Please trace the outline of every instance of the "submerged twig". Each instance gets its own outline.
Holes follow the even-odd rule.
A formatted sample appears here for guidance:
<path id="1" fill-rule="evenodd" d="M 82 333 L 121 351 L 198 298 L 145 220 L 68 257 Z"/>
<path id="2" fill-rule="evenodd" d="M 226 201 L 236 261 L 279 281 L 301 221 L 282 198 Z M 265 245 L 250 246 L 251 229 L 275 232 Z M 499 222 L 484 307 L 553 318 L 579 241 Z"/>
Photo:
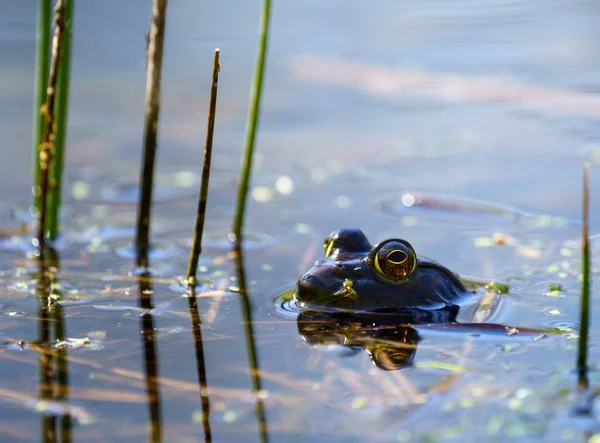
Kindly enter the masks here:
<path id="1" fill-rule="evenodd" d="M 208 119 L 204 159 L 200 189 L 193 245 L 190 252 L 190 257 L 186 280 L 189 287 L 194 287 L 196 284 L 196 275 L 199 257 L 201 253 L 201 246 L 203 230 L 204 226 L 209 182 L 212 151 L 212 146 L 216 108 L 216 104 L 218 88 L 218 74 L 220 69 L 219 62 L 219 49 L 215 49 L 212 76 L 212 81 Z"/>
<path id="2" fill-rule="evenodd" d="M 41 251 L 45 246 L 45 233 L 46 219 L 47 197 L 49 185 L 49 169 L 54 151 L 55 143 L 54 121 L 56 85 L 57 86 L 58 69 L 61 56 L 65 23 L 65 0 L 58 0 L 55 9 L 54 14 L 55 32 L 52 45 L 52 58 L 48 82 L 46 100 L 41 110 L 44 120 L 43 136 L 39 148 L 40 182 L 38 208 L 39 214 L 38 225 L 38 246 Z"/>
<path id="3" fill-rule="evenodd" d="M 34 112 L 33 155 L 32 175 L 33 207 L 38 208 L 38 198 L 40 182 L 39 147 L 42 140 L 44 129 L 45 117 L 40 111 L 46 99 L 50 53 L 51 9 L 51 0 L 39 0 L 37 20 L 36 47 L 35 84 Z"/>
<path id="4" fill-rule="evenodd" d="M 589 327 L 590 287 L 590 260 L 589 235 L 589 165 L 585 164 L 583 170 L 583 190 L 582 233 L 581 262 L 581 273 L 582 279 L 581 283 L 580 316 L 580 335 L 578 349 L 577 369 L 579 377 L 579 388 L 584 390 L 588 388 L 587 375 L 587 354 Z"/>
<path id="5" fill-rule="evenodd" d="M 148 262 L 150 220 L 155 158 L 156 154 L 161 78 L 166 16 L 167 0 L 153 0 L 152 19 L 149 37 L 147 55 L 146 113 L 144 127 L 142 165 L 140 173 L 140 194 L 138 210 L 136 242 L 137 256 L 137 267 L 148 268 Z"/>
<path id="6" fill-rule="evenodd" d="M 64 27 L 64 32 L 62 50 L 62 56 L 60 62 L 57 83 L 57 94 L 55 114 L 56 114 L 56 131 L 54 157 L 50 167 L 50 178 L 48 198 L 48 218 L 46 230 L 51 240 L 56 240 L 59 230 L 59 218 L 62 190 L 62 177 L 64 165 L 66 136 L 68 116 L 68 104 L 70 77 L 71 41 L 74 0 L 65 0 Z"/>
<path id="7" fill-rule="evenodd" d="M 238 191 L 236 208 L 233 223 L 232 233 L 236 248 L 241 247 L 242 237 L 242 233 L 250 176 L 252 165 L 254 148 L 259 119 L 260 105 L 266 58 L 270 12 L 270 0 L 263 0 L 263 6 L 261 18 L 258 50 L 254 76 L 250 98 L 244 150 Z"/>

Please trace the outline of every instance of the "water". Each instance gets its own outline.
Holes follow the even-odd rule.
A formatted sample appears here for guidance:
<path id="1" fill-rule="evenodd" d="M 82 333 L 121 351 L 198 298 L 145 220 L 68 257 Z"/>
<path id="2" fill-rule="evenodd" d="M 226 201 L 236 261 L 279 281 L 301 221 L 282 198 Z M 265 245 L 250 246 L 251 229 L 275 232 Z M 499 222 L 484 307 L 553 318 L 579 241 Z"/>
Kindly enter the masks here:
<path id="1" fill-rule="evenodd" d="M 246 231 L 253 234 L 245 250 L 243 269 L 251 306 L 240 297 L 241 276 L 227 247 L 254 59 L 259 3 L 235 0 L 200 2 L 181 0 L 169 4 L 158 161 L 159 190 L 153 212 L 153 240 L 161 253 L 152 258 L 152 283 L 140 282 L 128 250 L 135 220 L 136 180 L 140 154 L 144 99 L 144 34 L 149 26 L 149 1 L 77 3 L 66 175 L 65 242 L 60 245 L 60 272 L 54 289 L 63 306 L 45 320 L 35 295 L 37 275 L 26 236 L 1 243 L 0 254 L 1 367 L 0 372 L 0 431 L 3 441 L 37 440 L 50 429 L 64 430 L 75 441 L 149 441 L 203 441 L 205 434 L 201 411 L 208 398 L 210 431 L 214 442 L 262 441 L 259 423 L 264 417 L 270 442 L 439 441 L 579 441 L 599 428 L 589 417 L 571 418 L 578 311 L 578 245 L 582 162 L 591 161 L 591 189 L 597 189 L 600 133 L 597 128 L 600 60 L 596 54 L 598 6 L 592 1 L 525 1 L 511 0 L 408 2 L 308 1 L 275 3 L 265 93 Z M 272 301 L 322 256 L 322 239 L 334 229 L 360 226 L 372 242 L 391 237 L 406 237 L 421 255 L 432 257 L 464 276 L 508 282 L 510 290 L 495 321 L 520 327 L 564 330 L 562 336 L 534 337 L 421 330 L 411 365 L 390 371 L 375 366 L 371 345 L 390 339 L 362 328 L 351 346 L 309 344 L 294 318 L 277 310 Z M 4 2 L 0 8 L 0 127 L 2 222 L 8 227 L 19 226 L 29 200 L 35 2 Z M 198 275 L 211 286 L 198 294 L 204 362 L 199 358 L 188 300 L 172 288 L 185 271 L 196 209 L 197 175 L 200 170 L 213 49 L 221 48 L 221 75 L 205 248 Z M 252 396 L 244 314 L 250 311 L 263 390 Z M 443 208 L 399 205 L 406 192 L 446 199 Z M 46 352 L 54 352 L 68 364 L 43 384 Z M 591 233 L 597 232 L 600 206 L 592 190 Z M 42 389 L 68 373 L 69 392 Z M 598 334 L 591 330 L 590 363 L 598 362 Z M 208 397 L 200 397 L 199 367 L 207 373 Z M 64 325 L 62 347 L 50 339 L 57 323 Z M 152 296 L 150 309 L 140 308 L 139 291 Z M 456 211 L 456 201 L 471 205 L 469 211 Z M 591 373 L 592 386 L 597 386 L 596 370 Z M 600 319 L 596 308 L 591 325 Z"/>

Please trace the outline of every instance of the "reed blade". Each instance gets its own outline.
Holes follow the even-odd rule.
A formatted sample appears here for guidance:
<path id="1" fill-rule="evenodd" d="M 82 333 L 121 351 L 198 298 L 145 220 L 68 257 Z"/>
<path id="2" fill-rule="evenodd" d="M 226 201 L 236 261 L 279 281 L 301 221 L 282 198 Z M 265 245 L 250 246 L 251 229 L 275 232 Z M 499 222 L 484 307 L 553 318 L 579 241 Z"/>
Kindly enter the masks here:
<path id="1" fill-rule="evenodd" d="M 190 253 L 190 257 L 186 280 L 189 287 L 195 287 L 196 283 L 196 276 L 198 263 L 201 252 L 202 237 L 205 219 L 209 184 L 212 152 L 212 147 L 216 110 L 216 106 L 218 87 L 218 78 L 220 69 L 219 62 L 220 50 L 216 49 L 214 55 L 210 100 L 204 159 L 200 189 L 193 244 Z"/>
<path id="2" fill-rule="evenodd" d="M 581 283 L 580 316 L 580 336 L 578 346 L 578 350 L 577 369 L 579 377 L 579 388 L 583 390 L 588 389 L 587 372 L 587 355 L 589 328 L 590 288 L 591 281 L 590 268 L 589 229 L 589 165 L 585 164 L 583 170 L 583 190 L 582 233 L 581 262 L 581 273 L 582 279 Z"/>
<path id="3" fill-rule="evenodd" d="M 151 25 L 148 40 L 147 59 L 146 108 L 143 141 L 142 167 L 140 173 L 140 194 L 138 208 L 136 241 L 137 257 L 137 266 L 141 268 L 147 268 L 148 264 L 150 225 L 152 196 L 155 160 L 157 147 L 158 122 L 160 106 L 160 93 L 166 16 L 167 0 L 153 0 Z"/>
<path id="4" fill-rule="evenodd" d="M 40 251 L 44 250 L 45 246 L 47 219 L 47 196 L 49 191 L 50 183 L 49 171 L 53 160 L 55 144 L 55 107 L 58 73 L 63 47 L 65 24 L 66 0 L 58 0 L 55 7 L 54 16 L 55 30 L 52 45 L 52 57 L 49 74 L 46 98 L 45 102 L 40 111 L 44 119 L 44 124 L 42 140 L 39 146 L 39 155 L 40 177 L 38 207 L 39 215 L 38 222 L 37 245 Z"/>
<path id="5" fill-rule="evenodd" d="M 59 233 L 59 226 L 60 208 L 62 196 L 62 177 L 64 166 L 68 120 L 68 101 L 70 85 L 71 53 L 71 41 L 73 25 L 73 14 L 74 0 L 65 0 L 64 31 L 62 49 L 62 54 L 58 71 L 56 107 L 56 126 L 55 145 L 53 161 L 50 167 L 50 178 L 48 198 L 48 215 L 46 231 L 51 241 L 55 241 Z"/>
<path id="6" fill-rule="evenodd" d="M 261 100 L 267 49 L 270 14 L 270 0 L 263 0 L 263 4 L 259 34 L 259 39 L 257 57 L 253 82 L 250 96 L 250 100 L 246 130 L 245 144 L 238 188 L 237 202 L 234 217 L 232 231 L 233 239 L 237 247 L 241 246 L 246 204 L 253 159 L 255 143 L 259 120 L 260 106 Z"/>
<path id="7" fill-rule="evenodd" d="M 37 209 L 40 189 L 40 178 L 39 147 L 41 143 L 43 135 L 45 120 L 45 116 L 41 113 L 41 109 L 46 99 L 50 58 L 51 14 L 52 9 L 50 0 L 39 0 L 38 7 L 37 21 L 36 44 L 35 85 L 33 129 L 32 183 L 32 189 L 33 199 L 32 206 Z"/>

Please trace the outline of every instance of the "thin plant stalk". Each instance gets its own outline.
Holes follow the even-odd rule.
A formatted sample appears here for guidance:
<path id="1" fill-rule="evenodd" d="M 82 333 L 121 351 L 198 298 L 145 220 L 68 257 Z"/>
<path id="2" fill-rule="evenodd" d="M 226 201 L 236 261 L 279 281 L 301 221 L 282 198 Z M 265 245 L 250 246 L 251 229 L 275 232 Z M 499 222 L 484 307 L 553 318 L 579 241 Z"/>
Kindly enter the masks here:
<path id="1" fill-rule="evenodd" d="M 591 259 L 589 245 L 589 165 L 585 164 L 583 170 L 583 207 L 581 260 L 582 266 L 581 298 L 580 317 L 580 335 L 578 349 L 577 369 L 579 377 L 579 388 L 583 390 L 587 388 L 587 356 L 589 325 L 590 291 L 591 276 L 590 273 L 590 263 Z"/>
<path id="2" fill-rule="evenodd" d="M 43 136 L 39 148 L 40 182 L 38 208 L 39 212 L 38 229 L 38 247 L 40 251 L 44 251 L 46 234 L 45 233 L 47 210 L 47 196 L 49 189 L 49 171 L 55 145 L 55 135 L 54 131 L 55 119 L 55 102 L 59 63 L 62 55 L 62 49 L 65 21 L 65 0 L 58 0 L 55 8 L 54 15 L 55 31 L 52 44 L 52 59 L 51 63 L 47 89 L 46 100 L 41 110 L 44 120 Z"/>
<path id="3" fill-rule="evenodd" d="M 136 242 L 137 256 L 137 267 L 148 268 L 149 240 L 152 196 L 155 160 L 157 147 L 158 121 L 160 105 L 160 93 L 166 16 L 167 0 L 153 0 L 151 25 L 148 40 L 147 59 L 146 108 L 143 141 L 142 168 L 140 172 L 140 181 L 141 185 L 138 209 Z"/>
<path id="4" fill-rule="evenodd" d="M 48 198 L 48 217 L 46 230 L 50 240 L 54 241 L 57 237 L 59 232 L 59 215 L 60 213 L 63 167 L 64 169 L 65 147 L 68 117 L 68 104 L 70 77 L 71 53 L 71 40 L 73 24 L 73 14 L 74 0 L 65 0 L 64 27 L 63 34 L 62 53 L 58 73 L 55 110 L 56 120 L 56 128 L 55 145 L 53 161 L 50 167 L 50 178 Z"/>
<path id="5" fill-rule="evenodd" d="M 202 419 L 204 434 L 204 443 L 211 443 L 212 437 L 209 418 L 210 414 L 210 405 L 208 393 L 208 385 L 207 381 L 201 325 L 201 320 L 197 305 L 196 288 L 195 284 L 188 287 L 188 302 L 196 356 L 198 379 L 201 405 Z"/>
<path id="6" fill-rule="evenodd" d="M 237 201 L 232 230 L 233 238 L 236 248 L 241 247 L 243 225 L 253 159 L 254 148 L 259 119 L 260 106 L 266 59 L 270 13 L 270 0 L 263 0 L 263 4 L 259 34 L 258 50 L 253 82 L 251 91 L 246 130 L 245 144 L 238 190 Z"/>
<path id="7" fill-rule="evenodd" d="M 201 248 L 202 237 L 205 219 L 210 173 L 214 127 L 216 110 L 216 104 L 218 88 L 218 75 L 220 69 L 219 62 L 219 49 L 215 49 L 212 76 L 212 81 L 208 119 L 204 159 L 200 189 L 193 245 L 190 252 L 190 257 L 186 280 L 189 287 L 194 287 L 196 284 L 196 274 Z"/>
<path id="8" fill-rule="evenodd" d="M 258 431 L 261 443 L 268 443 L 268 431 L 264 403 L 259 394 L 262 390 L 262 386 L 255 341 L 254 340 L 254 331 L 252 317 L 252 309 L 250 300 L 248 295 L 244 268 L 242 252 L 241 248 L 236 248 L 234 259 L 238 283 L 242 316 L 243 318 L 244 332 L 250 369 L 251 381 L 251 386 L 256 398 L 255 411 L 256 411 Z"/>
<path id="9" fill-rule="evenodd" d="M 42 140 L 45 120 L 43 115 L 40 111 L 46 99 L 50 53 L 51 9 L 51 0 L 39 0 L 38 7 L 36 42 L 35 86 L 33 129 L 34 127 L 33 140 L 32 175 L 33 207 L 38 208 L 38 197 L 40 181 L 39 147 Z"/>

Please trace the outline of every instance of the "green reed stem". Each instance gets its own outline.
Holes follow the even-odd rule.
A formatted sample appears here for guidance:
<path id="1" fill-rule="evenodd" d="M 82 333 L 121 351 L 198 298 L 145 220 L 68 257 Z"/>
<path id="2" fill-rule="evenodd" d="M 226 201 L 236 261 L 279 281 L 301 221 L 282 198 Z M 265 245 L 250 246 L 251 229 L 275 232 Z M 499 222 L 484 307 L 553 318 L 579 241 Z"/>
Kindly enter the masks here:
<path id="1" fill-rule="evenodd" d="M 234 249 L 234 260 L 238 282 L 240 298 L 241 310 L 243 319 L 244 331 L 250 369 L 251 381 L 252 390 L 256 396 L 256 403 L 255 407 L 257 419 L 257 425 L 261 443 L 268 443 L 268 432 L 264 402 L 259 396 L 262 386 L 258 361 L 252 317 L 252 311 L 251 302 L 248 294 L 246 282 L 242 252 L 240 248 Z"/>
<path id="2" fill-rule="evenodd" d="M 242 234 L 249 183 L 252 165 L 255 142 L 259 119 L 261 97 L 266 59 L 270 12 L 270 0 L 263 0 L 263 6 L 259 34 L 259 40 L 257 57 L 253 82 L 251 91 L 246 130 L 245 145 L 242 162 L 236 207 L 232 232 L 235 242 L 237 246 L 241 245 L 242 239 Z"/>
<path id="3" fill-rule="evenodd" d="M 58 0 L 55 7 L 54 15 L 55 31 L 52 46 L 52 57 L 50 68 L 46 98 L 45 102 L 41 109 L 41 113 L 44 118 L 44 124 L 42 140 L 39 146 L 39 154 L 40 176 L 38 208 L 39 212 L 38 229 L 38 247 L 41 252 L 45 247 L 46 230 L 45 232 L 47 213 L 47 197 L 49 189 L 49 170 L 53 159 L 55 144 L 55 105 L 58 71 L 62 54 L 62 49 L 65 25 L 65 0 Z"/>
<path id="4" fill-rule="evenodd" d="M 50 53 L 51 7 L 51 0 L 39 0 L 38 7 L 36 43 L 35 87 L 33 129 L 32 183 L 33 197 L 33 207 L 38 208 L 38 198 L 40 183 L 39 147 L 42 140 L 45 120 L 40 110 L 46 99 Z"/>
<path id="5" fill-rule="evenodd" d="M 155 160 L 157 145 L 158 122 L 164 41 L 166 17 L 167 0 L 153 0 L 152 17 L 147 50 L 146 107 L 143 142 L 142 167 L 140 174 L 140 180 L 141 186 L 138 210 L 136 242 L 137 256 L 137 267 L 148 268 L 150 220 Z"/>
<path id="6" fill-rule="evenodd" d="M 50 178 L 48 200 L 48 222 L 46 227 L 46 231 L 51 241 L 53 241 L 57 238 L 59 231 L 59 218 L 61 201 L 62 177 L 64 167 L 65 147 L 68 117 L 68 104 L 70 77 L 71 55 L 71 41 L 73 22 L 73 14 L 74 0 L 65 0 L 64 29 L 64 33 L 62 47 L 62 54 L 59 67 L 57 85 L 57 94 L 55 114 L 56 114 L 56 125 L 55 146 L 53 162 L 50 166 Z"/>
<path id="7" fill-rule="evenodd" d="M 218 88 L 219 58 L 220 50 L 216 49 L 214 55 L 210 100 L 204 159 L 200 189 L 194 237 L 192 246 L 187 274 L 187 283 L 190 288 L 196 286 L 196 275 L 199 258 L 201 251 L 201 246 L 206 210 L 210 173 L 214 127 L 216 110 L 216 104 Z"/>
<path id="8" fill-rule="evenodd" d="M 587 356 L 589 325 L 590 291 L 591 276 L 590 273 L 590 266 L 589 231 L 589 165 L 585 164 L 583 170 L 583 200 L 582 243 L 581 256 L 582 270 L 580 320 L 580 336 L 578 350 L 577 368 L 579 376 L 579 387 L 582 389 L 587 389 L 587 379 L 586 375 L 587 369 Z"/>

